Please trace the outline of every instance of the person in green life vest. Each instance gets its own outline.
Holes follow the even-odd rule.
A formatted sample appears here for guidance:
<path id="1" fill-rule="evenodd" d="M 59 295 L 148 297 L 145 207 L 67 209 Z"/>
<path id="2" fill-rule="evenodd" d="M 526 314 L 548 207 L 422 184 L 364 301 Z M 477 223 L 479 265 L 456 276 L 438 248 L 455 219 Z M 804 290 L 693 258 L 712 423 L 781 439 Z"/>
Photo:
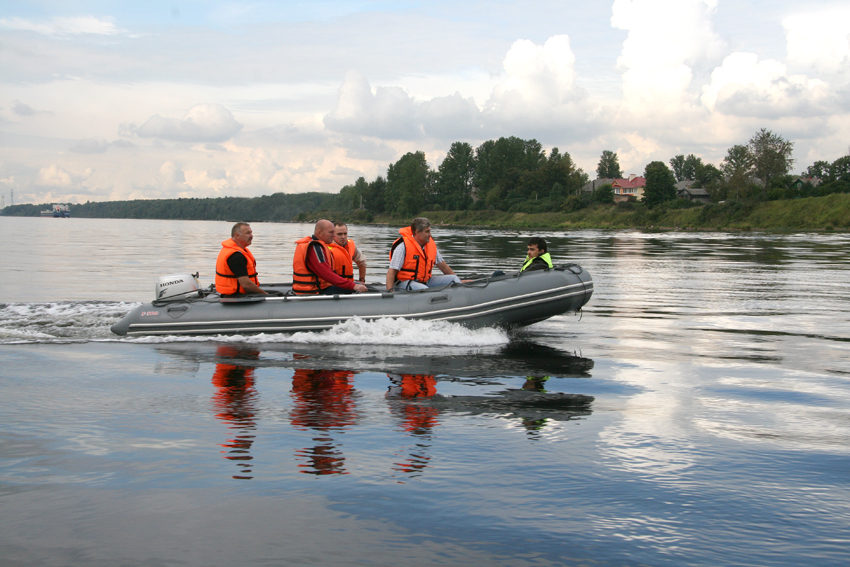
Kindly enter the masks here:
<path id="1" fill-rule="evenodd" d="M 547 250 L 546 241 L 540 237 L 532 237 L 529 241 L 527 247 L 527 256 L 520 272 L 530 271 L 544 269 L 551 269 L 553 266 L 550 255 Z"/>

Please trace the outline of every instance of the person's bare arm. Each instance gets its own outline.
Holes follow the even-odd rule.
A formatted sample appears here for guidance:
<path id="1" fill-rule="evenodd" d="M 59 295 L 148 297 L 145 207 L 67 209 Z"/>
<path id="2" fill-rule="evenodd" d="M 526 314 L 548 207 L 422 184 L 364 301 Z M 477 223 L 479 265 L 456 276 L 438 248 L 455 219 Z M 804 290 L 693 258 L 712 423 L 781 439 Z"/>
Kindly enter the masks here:
<path id="1" fill-rule="evenodd" d="M 267 294 L 267 292 L 261 289 L 258 285 L 254 284 L 248 276 L 241 276 L 236 279 L 239 284 L 247 293 L 262 294 Z"/>
<path id="2" fill-rule="evenodd" d="M 356 262 L 359 272 L 359 281 L 365 281 L 367 264 L 366 264 L 365 260 L 361 260 Z"/>
<path id="3" fill-rule="evenodd" d="M 445 261 L 435 265 L 443 272 L 443 274 L 449 275 L 453 275 L 455 273 L 454 272 L 448 265 Z"/>
<path id="4" fill-rule="evenodd" d="M 387 290 L 391 292 L 395 283 L 398 270 L 393 269 L 389 269 L 387 273 L 386 282 Z"/>

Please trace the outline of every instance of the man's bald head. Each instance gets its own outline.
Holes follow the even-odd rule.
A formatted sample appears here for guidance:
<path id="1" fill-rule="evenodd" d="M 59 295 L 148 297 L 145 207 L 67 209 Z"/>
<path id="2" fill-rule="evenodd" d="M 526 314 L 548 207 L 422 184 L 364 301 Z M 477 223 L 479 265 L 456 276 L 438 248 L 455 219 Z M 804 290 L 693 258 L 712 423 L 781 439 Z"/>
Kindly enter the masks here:
<path id="1" fill-rule="evenodd" d="M 333 222 L 323 219 L 317 222 L 314 229 L 314 234 L 315 238 L 330 245 L 333 241 L 335 234 L 335 228 Z"/>

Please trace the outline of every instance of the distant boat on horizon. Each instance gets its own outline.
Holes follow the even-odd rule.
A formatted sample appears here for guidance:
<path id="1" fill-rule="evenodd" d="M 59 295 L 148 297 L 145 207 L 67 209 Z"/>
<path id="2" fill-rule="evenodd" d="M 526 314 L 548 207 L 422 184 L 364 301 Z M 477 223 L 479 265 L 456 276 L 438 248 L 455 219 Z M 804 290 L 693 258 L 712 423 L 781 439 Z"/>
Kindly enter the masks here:
<path id="1" fill-rule="evenodd" d="M 44 210 L 40 211 L 40 216 L 44 217 L 63 218 L 70 218 L 70 210 L 69 205 L 63 204 L 53 204 L 52 209 Z"/>

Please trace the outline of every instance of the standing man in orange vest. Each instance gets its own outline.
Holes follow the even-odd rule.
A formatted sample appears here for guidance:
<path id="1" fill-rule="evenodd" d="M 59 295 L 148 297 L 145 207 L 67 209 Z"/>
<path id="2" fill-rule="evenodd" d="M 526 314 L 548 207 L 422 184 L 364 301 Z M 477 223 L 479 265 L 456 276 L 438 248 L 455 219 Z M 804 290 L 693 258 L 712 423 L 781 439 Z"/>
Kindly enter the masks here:
<path id="1" fill-rule="evenodd" d="M 349 294 L 353 292 L 364 292 L 368 290 L 366 286 L 340 276 L 334 272 L 334 257 L 328 245 L 332 243 L 335 235 L 335 225 L 330 221 L 322 219 L 316 223 L 313 235 L 305 237 L 296 241 L 296 248 L 293 259 L 293 283 L 292 290 L 298 295 L 318 295 Z"/>
<path id="2" fill-rule="evenodd" d="M 234 225 L 231 231 L 231 238 L 222 242 L 222 249 L 217 257 L 215 283 L 216 291 L 223 296 L 228 295 L 259 294 L 268 294 L 259 285 L 256 268 L 256 260 L 248 248 L 253 240 L 253 233 L 248 223 L 239 222 Z"/>
<path id="3" fill-rule="evenodd" d="M 401 236 L 392 245 L 390 256 L 390 264 L 387 274 L 386 284 L 388 292 L 394 288 L 409 290 L 417 290 L 448 285 L 452 283 L 461 283 L 461 281 L 441 256 L 431 236 L 431 225 L 428 218 L 415 218 L 409 227 L 405 227 L 399 230 Z M 431 276 L 432 270 L 435 265 L 446 275 L 440 276 Z"/>
<path id="4" fill-rule="evenodd" d="M 365 283 L 367 265 L 365 259 L 360 251 L 356 246 L 353 240 L 348 238 L 348 229 L 346 223 L 334 223 L 335 233 L 334 240 L 329 247 L 334 256 L 334 272 L 343 277 L 349 279 L 353 279 L 353 273 L 352 262 L 357 265 L 359 273 L 358 283 Z"/>

